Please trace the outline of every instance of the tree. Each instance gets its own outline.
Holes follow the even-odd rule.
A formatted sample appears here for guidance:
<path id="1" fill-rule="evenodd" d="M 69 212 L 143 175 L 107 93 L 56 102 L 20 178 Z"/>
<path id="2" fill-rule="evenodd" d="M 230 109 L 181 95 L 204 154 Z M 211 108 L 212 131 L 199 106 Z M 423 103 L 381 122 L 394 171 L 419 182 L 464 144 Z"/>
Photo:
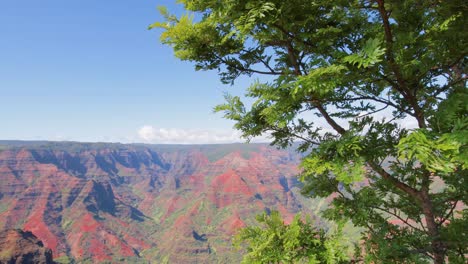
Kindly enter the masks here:
<path id="1" fill-rule="evenodd" d="M 263 227 L 251 226 L 242 228 L 235 238 L 235 245 L 240 248 L 242 244 L 248 243 L 247 254 L 244 254 L 243 263 L 327 263 L 331 264 L 340 263 L 348 263 L 349 257 L 345 254 L 348 250 L 347 245 L 343 243 L 342 227 L 340 224 L 335 232 L 327 235 L 324 231 L 314 228 L 310 220 L 302 221 L 300 215 L 296 215 L 290 224 L 285 225 L 278 211 L 272 211 L 271 214 L 264 213 L 257 216 L 257 220 Z"/>
<path id="2" fill-rule="evenodd" d="M 366 258 L 377 263 L 400 262 L 443 263 L 447 260 L 464 263 L 468 242 L 467 180 L 468 96 L 466 84 L 467 42 L 467 2 L 460 0 L 443 1 L 433 0 L 292 0 L 241 0 L 237 1 L 181 0 L 189 14 L 177 18 L 161 8 L 166 21 L 149 26 L 163 29 L 161 41 L 172 47 L 178 58 L 194 62 L 196 70 L 217 70 L 223 83 L 232 83 L 240 76 L 267 76 L 263 81 L 257 80 L 247 89 L 246 96 L 256 99 L 251 106 L 244 105 L 239 97 L 226 95 L 226 103 L 215 108 L 224 113 L 226 118 L 236 121 L 235 127 L 248 139 L 268 132 L 277 146 L 285 147 L 297 139 L 302 143 L 298 150 L 310 153 L 303 160 L 300 178 L 304 183 L 303 194 L 311 197 L 337 195 L 324 215 L 333 220 L 348 218 L 356 225 L 365 227 Z"/>

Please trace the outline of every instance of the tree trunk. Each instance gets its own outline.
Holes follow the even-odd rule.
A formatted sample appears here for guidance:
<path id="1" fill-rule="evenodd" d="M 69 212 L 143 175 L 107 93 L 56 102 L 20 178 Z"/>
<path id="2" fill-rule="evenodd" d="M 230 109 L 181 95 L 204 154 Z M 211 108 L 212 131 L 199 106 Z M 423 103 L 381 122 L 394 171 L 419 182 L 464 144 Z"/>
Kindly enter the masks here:
<path id="1" fill-rule="evenodd" d="M 433 212 L 432 205 L 428 192 L 424 190 L 420 194 L 421 201 L 422 205 L 422 210 L 425 217 L 426 223 L 428 230 L 428 232 L 431 238 L 431 246 L 435 264 L 441 264 L 445 263 L 445 257 L 446 247 L 440 237 L 439 231 L 439 227 L 437 226 Z"/>

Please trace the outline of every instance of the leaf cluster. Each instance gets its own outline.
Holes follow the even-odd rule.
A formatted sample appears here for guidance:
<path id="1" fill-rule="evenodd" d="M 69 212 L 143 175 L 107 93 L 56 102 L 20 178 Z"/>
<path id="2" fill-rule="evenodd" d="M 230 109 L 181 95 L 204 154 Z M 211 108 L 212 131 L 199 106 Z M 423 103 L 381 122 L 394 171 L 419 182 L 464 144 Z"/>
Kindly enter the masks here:
<path id="1" fill-rule="evenodd" d="M 350 257 L 345 254 L 348 250 L 344 244 L 341 229 L 342 231 L 342 225 L 332 234 L 327 234 L 322 230 L 315 229 L 309 220 L 303 222 L 300 215 L 296 215 L 290 224 L 285 224 L 281 216 L 278 211 L 272 211 L 271 214 L 264 213 L 257 216 L 258 226 L 251 226 L 241 229 L 235 238 L 234 245 L 240 249 L 242 244 L 247 244 L 247 252 L 244 256 L 243 263 L 343 263 L 347 263 Z"/>

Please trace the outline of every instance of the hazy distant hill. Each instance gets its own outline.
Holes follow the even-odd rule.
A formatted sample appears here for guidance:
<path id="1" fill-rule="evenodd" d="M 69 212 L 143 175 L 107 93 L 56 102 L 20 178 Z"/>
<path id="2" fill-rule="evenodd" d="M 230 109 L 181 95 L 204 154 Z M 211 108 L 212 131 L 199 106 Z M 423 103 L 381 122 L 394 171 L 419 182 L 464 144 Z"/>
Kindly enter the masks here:
<path id="1" fill-rule="evenodd" d="M 18 228 L 31 231 L 51 249 L 57 261 L 65 262 L 73 260 L 81 262 L 142 262 L 168 260 L 172 263 L 209 263 L 213 262 L 230 263 L 240 259 L 240 254 L 231 250 L 231 237 L 238 228 L 254 222 L 254 216 L 266 210 L 278 210 L 288 218 L 300 210 L 307 210 L 297 192 L 295 177 L 300 156 L 290 150 L 278 150 L 263 144 L 191 145 L 132 145 L 99 143 L 0 141 L 0 230 Z"/>

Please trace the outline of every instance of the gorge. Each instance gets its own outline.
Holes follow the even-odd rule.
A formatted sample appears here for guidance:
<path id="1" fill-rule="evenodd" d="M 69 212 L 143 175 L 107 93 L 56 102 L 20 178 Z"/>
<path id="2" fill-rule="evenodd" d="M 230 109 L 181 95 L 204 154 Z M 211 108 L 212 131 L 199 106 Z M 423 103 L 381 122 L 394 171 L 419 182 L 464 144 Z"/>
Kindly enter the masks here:
<path id="1" fill-rule="evenodd" d="M 305 199 L 300 196 L 296 177 L 300 156 L 292 150 L 278 150 L 265 144 L 189 145 L 154 145 L 99 143 L 0 141 L 0 230 L 16 228 L 31 232 L 52 250 L 55 261 L 63 263 L 82 262 L 86 263 L 117 262 L 147 263 L 168 261 L 172 263 L 227 263 L 240 260 L 241 254 L 232 249 L 231 238 L 239 228 L 255 223 L 255 215 L 277 209 L 288 220 L 299 211 L 313 214 L 312 208 Z"/>

